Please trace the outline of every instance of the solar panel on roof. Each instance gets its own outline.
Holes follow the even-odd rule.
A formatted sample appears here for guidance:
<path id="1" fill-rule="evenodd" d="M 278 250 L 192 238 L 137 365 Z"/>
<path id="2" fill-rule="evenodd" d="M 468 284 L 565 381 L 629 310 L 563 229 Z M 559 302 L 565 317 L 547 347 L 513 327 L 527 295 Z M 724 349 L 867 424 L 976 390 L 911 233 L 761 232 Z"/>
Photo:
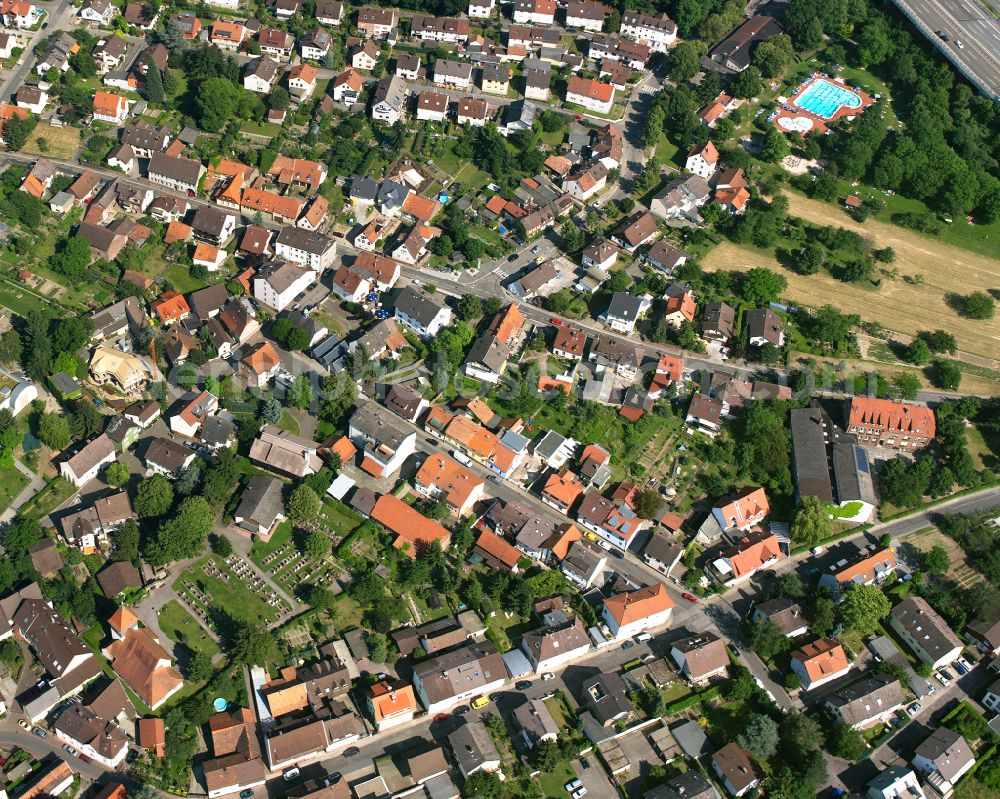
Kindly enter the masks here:
<path id="1" fill-rule="evenodd" d="M 859 447 L 855 447 L 854 450 L 858 470 L 866 474 L 870 472 L 869 464 L 866 453 L 864 450 Z"/>

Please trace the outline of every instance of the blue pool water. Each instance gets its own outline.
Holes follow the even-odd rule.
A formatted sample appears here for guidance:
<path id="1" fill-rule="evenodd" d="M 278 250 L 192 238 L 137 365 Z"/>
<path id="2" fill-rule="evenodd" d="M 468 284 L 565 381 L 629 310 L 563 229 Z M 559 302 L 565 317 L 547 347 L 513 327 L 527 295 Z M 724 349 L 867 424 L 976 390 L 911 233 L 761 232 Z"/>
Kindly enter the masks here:
<path id="1" fill-rule="evenodd" d="M 827 119 L 831 118 L 842 105 L 851 109 L 860 107 L 862 103 L 861 98 L 855 93 L 834 83 L 821 79 L 813 82 L 794 101 L 795 105 L 818 116 Z"/>

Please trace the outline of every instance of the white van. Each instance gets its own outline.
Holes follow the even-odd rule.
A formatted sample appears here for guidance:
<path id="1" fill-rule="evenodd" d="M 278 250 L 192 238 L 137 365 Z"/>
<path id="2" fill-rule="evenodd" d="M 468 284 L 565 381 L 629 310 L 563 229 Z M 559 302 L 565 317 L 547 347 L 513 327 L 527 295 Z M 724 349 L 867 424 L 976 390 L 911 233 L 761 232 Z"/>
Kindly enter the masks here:
<path id="1" fill-rule="evenodd" d="M 452 457 L 458 462 L 462 464 L 467 466 L 471 464 L 471 459 L 459 450 L 452 450 Z"/>
<path id="2" fill-rule="evenodd" d="M 635 636 L 636 643 L 645 643 L 652 640 L 653 636 L 647 632 L 643 632 Z"/>

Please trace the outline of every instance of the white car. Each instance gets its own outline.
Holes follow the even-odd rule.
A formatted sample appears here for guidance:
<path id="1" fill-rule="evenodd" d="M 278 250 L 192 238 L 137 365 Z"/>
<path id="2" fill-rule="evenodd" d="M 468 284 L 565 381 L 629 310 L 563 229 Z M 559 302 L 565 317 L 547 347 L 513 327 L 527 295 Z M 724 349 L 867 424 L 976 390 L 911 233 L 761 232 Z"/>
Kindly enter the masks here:
<path id="1" fill-rule="evenodd" d="M 542 676 L 543 681 L 547 681 L 556 679 L 554 673 L 549 672 L 545 672 Z"/>
<path id="2" fill-rule="evenodd" d="M 935 673 L 935 678 L 940 682 L 943 687 L 947 688 L 951 683 L 951 679 L 942 672 Z"/>
<path id="3" fill-rule="evenodd" d="M 571 793 L 583 787 L 582 781 L 578 778 L 567 782 L 564 786 L 565 790 Z"/>
<path id="4" fill-rule="evenodd" d="M 587 791 L 586 787 L 581 786 L 581 787 L 572 792 L 571 795 L 572 799 L 580 799 L 587 795 Z"/>

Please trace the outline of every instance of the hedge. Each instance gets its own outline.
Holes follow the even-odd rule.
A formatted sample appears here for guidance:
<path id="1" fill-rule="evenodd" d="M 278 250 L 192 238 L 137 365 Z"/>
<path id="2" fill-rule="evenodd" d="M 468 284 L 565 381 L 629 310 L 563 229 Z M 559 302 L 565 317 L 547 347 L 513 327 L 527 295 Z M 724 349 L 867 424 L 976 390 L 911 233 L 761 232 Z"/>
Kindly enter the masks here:
<path id="1" fill-rule="evenodd" d="M 667 705 L 664 712 L 664 716 L 673 714 L 689 708 L 700 703 L 714 699 L 721 696 L 721 690 L 717 685 L 701 692 L 693 694 Z"/>

